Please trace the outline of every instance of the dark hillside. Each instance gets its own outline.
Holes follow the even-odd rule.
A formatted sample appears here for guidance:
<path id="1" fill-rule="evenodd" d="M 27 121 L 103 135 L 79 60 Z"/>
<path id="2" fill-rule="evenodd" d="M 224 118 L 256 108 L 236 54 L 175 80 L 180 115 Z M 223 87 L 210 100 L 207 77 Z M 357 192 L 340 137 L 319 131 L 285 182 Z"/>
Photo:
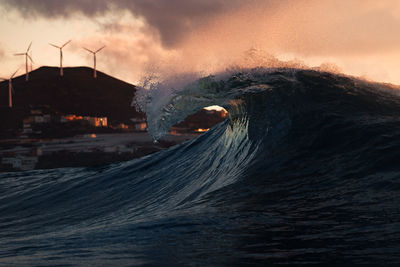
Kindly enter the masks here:
<path id="1" fill-rule="evenodd" d="M 42 67 L 30 73 L 30 80 L 25 82 L 25 74 L 13 79 L 14 94 L 13 99 L 13 109 L 8 108 L 8 81 L 0 82 L 0 138 L 9 138 L 17 135 L 17 130 L 22 128 L 24 119 L 31 115 L 31 111 L 37 109 L 44 113 L 58 116 L 72 114 L 80 116 L 107 117 L 109 125 L 117 125 L 121 123 L 132 124 L 131 118 L 145 118 L 145 114 L 138 112 L 130 105 L 136 91 L 135 86 L 99 72 L 97 79 L 93 79 L 93 69 L 85 67 L 64 68 L 64 77 L 60 76 L 58 67 Z M 199 128 L 209 128 L 225 119 L 224 114 L 216 112 L 207 112 L 203 110 L 187 118 L 184 122 L 176 126 L 191 132 Z M 67 129 L 66 125 L 53 124 L 44 126 L 47 128 L 41 130 L 45 136 L 49 130 L 61 132 Z M 66 131 L 67 135 L 72 134 Z M 92 128 L 87 130 L 91 132 Z"/>
<path id="2" fill-rule="evenodd" d="M 59 68 L 55 67 L 42 67 L 30 73 L 30 80 L 26 83 L 25 74 L 13 79 L 13 85 L 15 92 L 13 99 L 14 109 L 23 110 L 33 107 L 48 106 L 51 110 L 64 114 L 75 114 L 91 116 L 107 116 L 111 123 L 115 121 L 122 122 L 128 122 L 131 117 L 143 117 L 143 114 L 139 114 L 130 104 L 136 90 L 135 86 L 112 77 L 98 71 L 98 79 L 93 79 L 93 69 L 85 67 L 64 68 L 64 77 L 59 76 Z M 8 81 L 5 81 L 0 84 L 0 106 L 4 107 L 8 105 Z"/>

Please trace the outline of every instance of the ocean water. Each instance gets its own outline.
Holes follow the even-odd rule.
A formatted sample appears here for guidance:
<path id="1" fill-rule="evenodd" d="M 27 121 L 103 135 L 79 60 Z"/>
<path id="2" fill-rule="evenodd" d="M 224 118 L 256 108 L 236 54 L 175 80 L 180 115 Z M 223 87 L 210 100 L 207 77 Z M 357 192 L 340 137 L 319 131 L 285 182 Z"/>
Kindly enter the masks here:
<path id="1" fill-rule="evenodd" d="M 229 119 L 195 139 L 161 152 L 127 162 L 94 168 L 71 168 L 0 174 L 0 266 L 167 266 L 172 265 L 239 266 L 251 264 L 337 264 L 400 264 L 400 97 L 398 89 L 345 76 L 309 70 L 259 68 L 195 80 L 169 98 L 158 102 L 158 106 L 148 109 L 149 129 L 155 139 L 159 139 L 173 125 L 201 107 L 216 104 L 224 107 L 229 113 Z"/>

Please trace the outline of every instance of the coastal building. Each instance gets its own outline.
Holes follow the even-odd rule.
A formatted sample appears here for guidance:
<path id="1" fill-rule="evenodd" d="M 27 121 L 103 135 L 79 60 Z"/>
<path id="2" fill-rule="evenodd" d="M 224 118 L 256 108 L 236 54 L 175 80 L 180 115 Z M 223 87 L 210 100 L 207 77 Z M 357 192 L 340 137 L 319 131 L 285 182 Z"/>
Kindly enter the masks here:
<path id="1" fill-rule="evenodd" d="M 2 158 L 2 165 L 7 165 L 14 169 L 18 169 L 22 166 L 22 162 L 20 158 L 12 157 L 6 157 Z"/>
<path id="2" fill-rule="evenodd" d="M 137 118 L 131 118 L 131 122 L 132 121 L 134 125 L 134 129 L 137 131 L 146 131 L 147 129 L 147 123 L 145 119 Z"/>
<path id="3" fill-rule="evenodd" d="M 124 130 L 128 130 L 130 127 L 129 125 L 122 123 L 121 123 L 117 125 L 112 128 Z"/>
<path id="4" fill-rule="evenodd" d="M 91 117 L 87 116 L 83 118 L 85 119 L 84 120 L 88 121 L 91 126 L 98 127 L 107 127 L 108 123 L 107 122 L 107 117 Z"/>
<path id="5" fill-rule="evenodd" d="M 107 117 L 96 117 L 86 116 L 82 116 L 71 114 L 63 116 L 60 117 L 60 122 L 63 123 L 69 122 L 71 121 L 80 120 L 87 121 L 91 126 L 98 127 L 106 127 L 108 126 L 108 122 Z"/>
<path id="6" fill-rule="evenodd" d="M 70 121 L 79 120 L 83 120 L 83 116 L 79 116 L 72 114 L 68 114 L 70 115 L 61 116 L 60 118 L 60 122 L 63 123 Z"/>
<path id="7" fill-rule="evenodd" d="M 145 122 L 141 122 L 139 123 L 135 123 L 135 125 L 134 126 L 136 131 L 146 131 L 147 127 L 147 123 Z"/>
<path id="8" fill-rule="evenodd" d="M 44 119 L 43 116 L 34 116 L 34 121 L 36 124 L 43 123 L 44 123 Z"/>
<path id="9" fill-rule="evenodd" d="M 41 115 L 42 114 L 42 110 L 38 109 L 34 109 L 30 110 L 30 113 L 33 115 Z"/>
<path id="10" fill-rule="evenodd" d="M 51 121 L 51 116 L 50 114 L 47 114 L 43 115 L 38 115 L 34 116 L 34 121 L 36 124 L 45 123 L 50 123 Z"/>
<path id="11" fill-rule="evenodd" d="M 6 157 L 2 158 L 2 162 L 1 160 L 2 165 L 8 166 L 15 170 L 19 170 L 24 171 L 31 170 L 35 169 L 35 167 L 38 161 L 38 157 L 34 156 L 25 156 L 19 155 L 15 157 Z"/>
<path id="12" fill-rule="evenodd" d="M 23 124 L 31 124 L 35 122 L 34 116 L 30 116 L 23 119 Z"/>
<path id="13" fill-rule="evenodd" d="M 30 124 L 23 124 L 22 134 L 29 134 L 33 132 L 33 131 Z"/>
<path id="14" fill-rule="evenodd" d="M 38 161 L 38 157 L 30 156 L 32 157 L 21 157 L 21 165 L 20 170 L 24 171 L 28 170 L 32 170 L 36 168 L 35 167 Z"/>

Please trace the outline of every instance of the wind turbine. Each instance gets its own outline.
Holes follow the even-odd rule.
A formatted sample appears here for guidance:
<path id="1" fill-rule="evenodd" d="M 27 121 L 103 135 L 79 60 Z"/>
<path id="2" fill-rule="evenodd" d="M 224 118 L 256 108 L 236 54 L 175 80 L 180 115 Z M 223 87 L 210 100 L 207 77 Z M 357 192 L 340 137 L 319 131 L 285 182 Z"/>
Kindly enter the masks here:
<path id="1" fill-rule="evenodd" d="M 33 60 L 31 60 L 30 63 L 30 72 L 32 72 L 33 68 L 32 64 L 33 66 Z M 30 53 L 30 57 L 33 58 L 33 52 L 31 49 Z"/>
<path id="2" fill-rule="evenodd" d="M 12 93 L 14 93 L 14 90 L 12 86 L 12 80 L 15 75 L 19 70 L 19 69 L 18 67 L 17 71 L 14 72 L 9 79 L 4 78 L 0 78 L 0 79 L 4 81 L 4 80 L 8 80 L 9 82 L 9 107 L 12 108 Z"/>
<path id="3" fill-rule="evenodd" d="M 60 49 L 60 76 L 63 76 L 63 68 L 62 64 L 63 56 L 62 50 L 67 44 L 71 42 L 71 40 L 69 40 L 69 41 L 65 43 L 61 46 L 58 46 L 50 43 L 48 43 L 52 46 L 56 48 Z"/>
<path id="4" fill-rule="evenodd" d="M 105 48 L 105 44 L 104 46 L 95 51 L 93 51 L 84 47 L 82 48 L 93 54 L 94 58 L 94 78 L 97 78 L 96 63 L 96 53 L 97 53 L 104 48 Z"/>
<path id="5" fill-rule="evenodd" d="M 32 44 L 32 42 L 31 42 L 28 47 L 25 53 L 18 53 L 13 55 L 18 56 L 25 56 L 26 62 L 26 81 L 30 80 L 29 79 L 29 75 L 28 62 L 28 58 L 30 59 L 31 63 L 33 62 L 32 57 L 28 54 Z"/>

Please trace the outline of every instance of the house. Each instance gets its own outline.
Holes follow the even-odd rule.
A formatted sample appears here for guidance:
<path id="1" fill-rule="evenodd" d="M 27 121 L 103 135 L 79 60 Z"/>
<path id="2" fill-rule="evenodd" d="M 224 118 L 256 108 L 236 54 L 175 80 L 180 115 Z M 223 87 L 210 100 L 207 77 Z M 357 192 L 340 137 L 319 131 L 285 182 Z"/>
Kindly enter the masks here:
<path id="1" fill-rule="evenodd" d="M 20 158 L 10 157 L 5 157 L 3 158 L 2 159 L 2 165 L 8 165 L 10 166 L 14 169 L 20 169 L 22 165 L 22 162 Z"/>
<path id="2" fill-rule="evenodd" d="M 20 155 L 16 157 L 6 157 L 2 158 L 2 165 L 7 165 L 11 167 L 16 170 L 20 170 L 24 171 L 31 170 L 35 169 L 35 167 L 38 161 L 38 157 L 34 156 L 22 156 Z"/>
<path id="3" fill-rule="evenodd" d="M 138 118 L 131 118 L 131 120 L 134 124 L 134 129 L 137 131 L 146 131 L 147 127 L 147 123 L 144 119 Z"/>
<path id="4" fill-rule="evenodd" d="M 136 123 L 134 124 L 135 130 L 140 131 L 145 131 L 147 128 L 147 123 L 145 122 L 139 122 L 141 123 Z"/>
<path id="5" fill-rule="evenodd" d="M 107 117 L 98 117 L 82 116 L 71 114 L 69 115 L 61 116 L 60 118 L 60 122 L 63 123 L 76 120 L 83 120 L 88 122 L 91 126 L 98 127 L 106 127 L 108 126 Z"/>
<path id="6" fill-rule="evenodd" d="M 87 116 L 83 118 L 88 121 L 90 125 L 94 126 L 95 127 L 107 127 L 107 117 L 89 117 Z"/>
<path id="7" fill-rule="evenodd" d="M 42 110 L 38 109 L 33 109 L 29 112 L 33 115 L 41 115 L 42 114 Z"/>

